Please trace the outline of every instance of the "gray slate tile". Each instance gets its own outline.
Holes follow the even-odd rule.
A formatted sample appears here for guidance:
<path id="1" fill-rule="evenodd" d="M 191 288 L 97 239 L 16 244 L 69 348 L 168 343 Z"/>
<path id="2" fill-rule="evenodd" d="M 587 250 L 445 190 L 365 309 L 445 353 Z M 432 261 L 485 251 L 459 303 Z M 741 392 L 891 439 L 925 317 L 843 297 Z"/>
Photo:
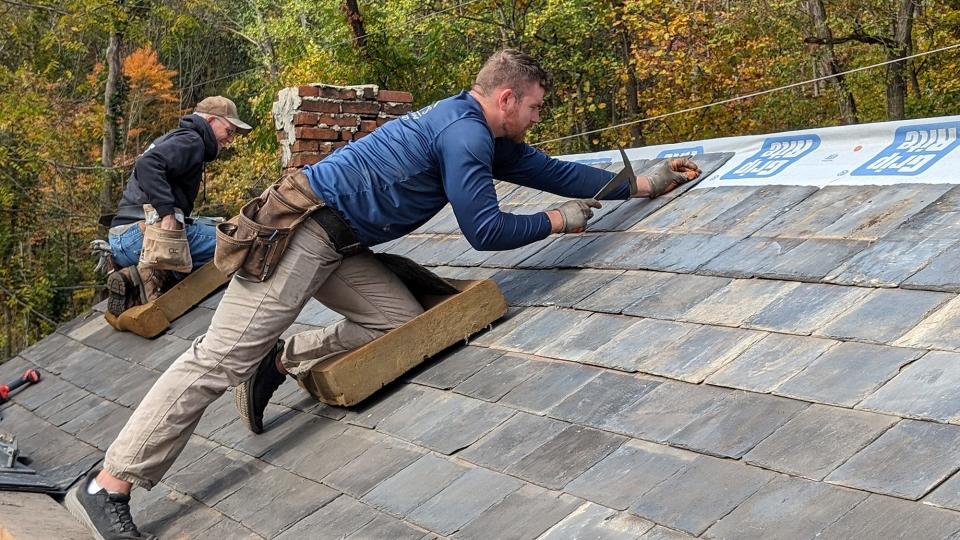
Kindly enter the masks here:
<path id="1" fill-rule="evenodd" d="M 960 420 L 960 397 L 956 390 L 960 385 L 960 354 L 944 352 L 931 352 L 905 368 L 884 386 L 862 402 L 859 408 L 884 412 L 915 418 L 928 419 L 944 422 L 955 422 Z"/>
<path id="2" fill-rule="evenodd" d="M 223 520 L 223 515 L 188 496 L 172 490 L 167 486 L 160 484 L 150 491 L 142 490 L 134 490 L 131 500 L 131 511 L 140 530 L 164 537 L 173 537 L 182 531 L 202 531 L 207 530 Z"/>
<path id="3" fill-rule="evenodd" d="M 660 526 L 656 526 L 640 537 L 640 540 L 685 540 L 695 538 L 695 537 L 686 534 L 675 530 Z"/>
<path id="4" fill-rule="evenodd" d="M 502 355 L 499 351 L 477 346 L 453 347 L 427 364 L 424 368 L 417 371 L 409 379 L 413 382 L 441 389 L 449 389 L 456 386 Z"/>
<path id="5" fill-rule="evenodd" d="M 422 456 L 424 452 L 398 440 L 387 437 L 381 437 L 379 441 L 375 442 L 361 454 L 347 464 L 339 468 L 324 478 L 323 483 L 356 498 L 360 497 L 385 479 L 395 474 Z"/>
<path id="6" fill-rule="evenodd" d="M 498 403 L 537 414 L 542 414 L 581 388 L 600 374 L 602 370 L 573 363 L 543 362 L 542 369 L 535 375 L 515 387 L 502 398 Z"/>
<path id="7" fill-rule="evenodd" d="M 631 512 L 660 524 L 696 535 L 700 534 L 771 480 L 775 475 L 767 471 L 733 462 L 702 456 L 697 458 L 685 468 L 647 492 L 640 500 L 631 507 Z"/>
<path id="8" fill-rule="evenodd" d="M 827 481 L 873 492 L 915 500 L 921 497 L 957 470 L 960 457 L 960 427 L 904 419 L 827 477 Z"/>
<path id="9" fill-rule="evenodd" d="M 924 497 L 923 502 L 955 510 L 960 510 L 960 474 L 955 474 L 940 485 L 934 490 Z"/>
<path id="10" fill-rule="evenodd" d="M 773 265 L 785 253 L 802 243 L 804 239 L 786 238 L 748 237 L 740 241 L 699 268 L 697 272 L 703 274 L 745 279 L 752 278 L 762 274 L 765 270 Z"/>
<path id="11" fill-rule="evenodd" d="M 898 373 L 900 368 L 923 354 L 922 350 L 850 342 L 846 342 L 833 347 L 811 363 L 802 371 L 778 387 L 775 392 L 781 395 L 817 402 L 847 406 L 853 406 L 871 394 Z"/>
<path id="12" fill-rule="evenodd" d="M 725 232 L 708 228 L 706 224 L 721 216 L 744 200 L 754 188 L 738 187 L 722 187 L 692 190 L 683 197 L 682 204 L 669 205 L 665 207 L 636 225 L 632 230 L 640 230 L 649 232 L 674 233 L 704 232 L 709 233 Z"/>
<path id="13" fill-rule="evenodd" d="M 620 512 L 592 503 L 586 503 L 541 536 L 538 540 L 566 540 L 572 538 L 598 540 L 634 540 L 653 528 L 654 523 L 636 516 L 631 515 L 625 512 Z"/>
<path id="14" fill-rule="evenodd" d="M 674 276 L 672 273 L 640 271 L 627 271 L 612 280 L 593 293 L 577 303 L 574 307 L 584 310 L 608 313 L 619 313 L 627 306 L 656 293 L 662 284 Z"/>
<path id="15" fill-rule="evenodd" d="M 569 426 L 569 423 L 519 412 L 477 442 L 457 455 L 475 464 L 501 471 L 515 463 L 553 438 Z"/>
<path id="16" fill-rule="evenodd" d="M 708 378 L 707 382 L 714 385 L 724 386 L 765 393 L 770 392 L 802 370 L 827 350 L 839 342 L 826 339 L 772 333 L 764 337 Z"/>
<path id="17" fill-rule="evenodd" d="M 658 386 L 660 381 L 607 371 L 602 373 L 548 411 L 547 415 L 575 423 L 600 428 L 610 416 L 620 412 L 623 408 L 639 399 Z"/>
<path id="18" fill-rule="evenodd" d="M 950 190 L 951 186 L 942 184 L 902 184 L 900 185 L 886 186 L 863 204 L 851 209 L 830 225 L 819 232 L 820 235 L 873 240 L 884 236 L 895 229 L 913 215 L 919 212 Z"/>
<path id="19" fill-rule="evenodd" d="M 950 294 L 925 291 L 914 291 L 898 289 L 877 289 L 853 308 L 816 332 L 816 334 L 843 339 L 853 339 L 883 343 L 892 342 L 915 326 L 928 315 L 952 297 Z"/>
<path id="20" fill-rule="evenodd" d="M 894 417 L 815 404 L 802 411 L 761 442 L 743 458 L 746 462 L 774 470 L 815 480 L 820 480 L 870 443 L 898 420 Z"/>
<path id="21" fill-rule="evenodd" d="M 872 495 L 864 501 L 827 528 L 820 534 L 819 538 L 842 540 L 852 538 L 886 538 L 890 539 L 937 538 L 953 538 L 955 533 L 960 530 L 960 514 L 935 508 L 925 505 L 877 495 Z"/>
<path id="22" fill-rule="evenodd" d="M 604 425 L 606 429 L 651 441 L 665 442 L 667 438 L 701 416 L 717 407 L 732 391 L 711 387 L 669 381 L 661 384 L 635 402 L 608 418 Z"/>
<path id="23" fill-rule="evenodd" d="M 712 409 L 706 412 L 669 437 L 668 441 L 673 445 L 692 449 L 711 455 L 734 458 L 741 457 L 800 411 L 807 407 L 807 403 L 748 392 L 735 391 L 729 394 Z"/>
<path id="24" fill-rule="evenodd" d="M 383 419 L 415 400 L 425 395 L 427 391 L 424 387 L 413 385 L 396 385 L 391 389 L 383 389 L 358 405 L 348 410 L 344 420 L 348 423 L 371 429 L 376 427 Z M 431 392 L 431 396 L 436 394 Z"/>
<path id="25" fill-rule="evenodd" d="M 383 538 L 387 538 L 393 540 L 419 540 L 424 538 L 424 532 L 406 523 L 388 516 L 381 514 L 349 536 L 348 535 L 347 540 L 362 540 Z"/>
<path id="26" fill-rule="evenodd" d="M 565 491 L 572 494 L 617 510 L 625 510 L 632 504 L 640 500 L 645 493 L 690 464 L 698 455 L 694 453 L 676 449 L 663 445 L 635 440 L 630 440 L 567 485 Z"/>
<path id="27" fill-rule="evenodd" d="M 282 530 L 312 513 L 322 506 L 335 499 L 339 493 L 327 487 L 278 468 L 272 467 L 254 476 L 239 489 L 215 505 L 216 509 L 265 537 L 275 537 Z"/>
<path id="28" fill-rule="evenodd" d="M 579 361 L 585 356 L 595 351 L 608 342 L 611 338 L 636 322 L 635 318 L 598 313 L 590 316 L 582 323 L 574 327 L 534 352 L 536 355 L 574 361 Z"/>
<path id="29" fill-rule="evenodd" d="M 641 360 L 637 367 L 641 371 L 694 383 L 701 382 L 765 335 L 757 331 L 711 326 L 700 326 L 684 336 L 673 345 L 665 347 L 659 351 L 652 351 Z"/>
<path id="30" fill-rule="evenodd" d="M 726 286 L 700 302 L 678 317 L 684 320 L 702 323 L 729 326 L 739 326 L 745 321 L 755 315 L 777 299 L 787 294 L 799 285 L 798 283 L 766 280 L 734 280 Z"/>
<path id="31" fill-rule="evenodd" d="M 45 369 L 53 362 L 63 357 L 64 351 L 71 350 L 78 342 L 60 333 L 53 333 L 44 338 L 18 353 L 23 358 Z"/>
<path id="32" fill-rule="evenodd" d="M 528 484 L 513 492 L 500 502 L 485 511 L 455 534 L 455 538 L 462 539 L 485 540 L 492 538 L 500 540 L 521 540 L 538 537 L 545 531 L 567 516 L 583 503 L 581 499 L 563 493 L 553 492 Z"/>
<path id="33" fill-rule="evenodd" d="M 707 223 L 698 226 L 697 230 L 702 232 L 723 233 L 735 235 L 747 235 L 752 234 L 783 213 L 816 192 L 818 188 L 811 186 L 789 186 L 767 185 L 746 188 L 742 191 L 733 195 L 739 200 L 735 205 L 726 209 Z M 734 188 L 729 188 L 721 188 L 731 192 Z"/>
<path id="34" fill-rule="evenodd" d="M 813 238 L 804 241 L 789 251 L 775 258 L 758 274 L 765 277 L 786 280 L 819 282 L 834 269 L 842 265 L 870 245 L 867 240 L 849 240 L 829 238 L 824 239 Z"/>
<path id="35" fill-rule="evenodd" d="M 790 477 L 779 476 L 764 487 L 709 529 L 703 537 L 714 539 L 767 539 L 772 531 L 784 538 L 813 538 L 821 531 L 864 499 L 867 494 L 824 484 Z"/>
<path id="36" fill-rule="evenodd" d="M 559 489 L 578 476 L 620 446 L 627 438 L 590 428 L 572 425 L 516 462 L 506 468 L 506 472 L 550 489 Z"/>
<path id="37" fill-rule="evenodd" d="M 943 349 L 955 351 L 960 351 L 960 304 L 960 297 L 955 297 L 930 315 L 893 344 L 910 347 Z"/>
<path id="38" fill-rule="evenodd" d="M 487 366 L 457 386 L 454 391 L 468 396 L 489 401 L 497 401 L 515 387 L 541 371 L 545 362 L 533 361 L 517 356 L 506 354 L 492 362 Z"/>
<path id="39" fill-rule="evenodd" d="M 414 438 L 412 442 L 443 454 L 451 454 L 472 444 L 488 432 L 512 416 L 516 412 L 511 409 L 502 406 L 468 398 L 461 398 L 467 402 L 463 407 L 455 407 L 450 409 L 450 413 L 442 416 L 437 423 Z"/>
<path id="40" fill-rule="evenodd" d="M 633 372 L 639 370 L 641 364 L 649 359 L 654 358 L 697 329 L 697 325 L 652 319 L 641 319 L 631 326 L 619 333 L 610 337 L 607 343 L 594 351 L 583 355 L 578 361 L 610 368 Z"/>
<path id="41" fill-rule="evenodd" d="M 895 240 L 915 240 L 919 238 L 956 239 L 960 236 L 960 192 L 954 185 L 949 191 L 902 223 L 894 230 L 887 234 L 885 238 Z"/>
<path id="42" fill-rule="evenodd" d="M 435 532 L 445 535 L 452 534 L 521 487 L 522 483 L 514 478 L 482 468 L 475 468 L 467 472 L 408 515 L 409 520 Z"/>
<path id="43" fill-rule="evenodd" d="M 294 444 L 276 445 L 260 458 L 265 461 L 312 480 L 321 481 L 328 475 L 351 462 L 372 446 L 383 442 L 382 437 L 373 435 L 368 431 L 357 428 L 349 428 L 336 437 L 330 438 L 323 434 L 314 434 L 319 440 L 313 440 L 309 437 L 299 440 Z M 316 458 L 323 455 L 323 459 Z M 308 447 L 310 451 L 303 450 Z"/>
<path id="44" fill-rule="evenodd" d="M 511 307 L 503 317 L 492 323 L 492 329 L 477 335 L 472 341 L 472 344 L 479 346 L 488 347 L 509 333 L 528 320 L 541 312 L 545 308 L 527 308 Z"/>
<path id="45" fill-rule="evenodd" d="M 192 340 L 205 333 L 209 327 L 215 310 L 199 307 L 195 307 L 185 314 L 171 322 L 170 328 L 166 331 L 181 338 Z"/>
<path id="46" fill-rule="evenodd" d="M 954 244 L 956 240 L 946 240 L 918 237 L 913 240 L 880 240 L 874 243 L 825 276 L 825 281 L 841 284 L 874 287 L 895 287 L 926 266 L 935 257 Z"/>
<path id="47" fill-rule="evenodd" d="M 256 472 L 268 466 L 240 452 L 219 447 L 212 450 L 174 474 L 166 477 L 163 481 L 172 488 L 202 502 L 208 506 L 213 506 L 244 486 Z"/>
<path id="48" fill-rule="evenodd" d="M 731 280 L 724 278 L 708 276 L 677 274 L 660 286 L 656 292 L 633 303 L 623 309 L 623 314 L 661 319 L 672 320 L 729 284 Z"/>
<path id="49" fill-rule="evenodd" d="M 492 345 L 494 348 L 511 351 L 531 353 L 565 333 L 570 329 L 583 323 L 590 314 L 582 311 L 559 309 L 545 309 L 541 313 L 527 321 Z"/>
<path id="50" fill-rule="evenodd" d="M 458 478 L 467 472 L 470 468 L 430 454 L 426 454 L 418 460 L 381 483 L 361 498 L 365 503 L 388 513 L 400 516 L 404 516 L 431 498 Z"/>
<path id="51" fill-rule="evenodd" d="M 785 295 L 778 298 L 758 313 L 747 320 L 744 325 L 752 328 L 792 334 L 809 334 L 838 316 L 855 305 L 871 291 L 869 289 L 858 287 L 847 287 L 819 284 L 801 284 Z"/>
<path id="52" fill-rule="evenodd" d="M 347 495 L 342 495 L 295 524 L 276 538 L 280 540 L 297 540 L 314 535 L 320 531 L 332 538 L 342 538 L 348 536 L 374 519 L 379 513 L 375 510 L 359 502 Z"/>
<path id="53" fill-rule="evenodd" d="M 346 425 L 323 418 L 280 407 L 275 408 L 271 405 L 267 408 L 264 418 L 264 433 L 254 434 L 238 420 L 215 432 L 211 438 L 225 446 L 239 450 L 253 457 L 263 456 L 266 452 L 280 445 L 290 444 L 294 445 L 307 440 L 316 443 L 322 440 L 336 437 L 346 429 Z"/>
<path id="54" fill-rule="evenodd" d="M 905 280 L 902 284 L 903 288 L 956 292 L 960 292 L 960 281 L 958 277 L 960 269 L 960 244 L 954 244 L 953 246 L 945 250 L 938 255 L 925 267 Z"/>
<path id="55" fill-rule="evenodd" d="M 661 233 L 658 239 L 645 247 L 626 254 L 617 260 L 613 266 L 620 268 L 632 268 L 674 272 L 690 273 L 742 240 L 743 237 L 729 235 L 686 233 L 675 234 Z"/>
<path id="56" fill-rule="evenodd" d="M 864 206 L 886 187 L 876 186 L 826 186 L 808 197 L 788 211 L 783 213 L 758 231 L 758 236 L 775 236 L 793 238 L 805 238 L 812 237 L 850 213 Z"/>

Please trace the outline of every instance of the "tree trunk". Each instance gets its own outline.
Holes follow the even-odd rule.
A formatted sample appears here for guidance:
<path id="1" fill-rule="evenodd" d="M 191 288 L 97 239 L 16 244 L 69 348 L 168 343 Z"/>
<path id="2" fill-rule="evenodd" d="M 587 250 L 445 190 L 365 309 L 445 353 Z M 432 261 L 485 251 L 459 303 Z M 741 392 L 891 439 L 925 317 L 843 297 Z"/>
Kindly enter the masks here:
<path id="1" fill-rule="evenodd" d="M 104 168 L 102 185 L 99 198 L 100 214 L 105 215 L 112 213 L 114 206 L 112 198 L 114 190 L 114 183 L 117 176 L 114 166 L 114 155 L 118 138 L 118 114 L 121 109 L 122 70 L 120 56 L 122 36 L 118 31 L 113 31 L 110 36 L 106 54 L 108 69 L 104 100 L 103 136 L 101 162 Z"/>
<path id="2" fill-rule="evenodd" d="M 901 0 L 896 19 L 893 23 L 893 44 L 887 48 L 887 60 L 896 60 L 901 59 L 909 55 L 911 48 L 913 18 L 916 0 Z M 888 65 L 887 70 L 887 85 L 886 89 L 888 120 L 902 120 L 905 116 L 906 76 L 906 62 L 896 62 Z"/>
<path id="3" fill-rule="evenodd" d="M 819 45 L 817 51 L 817 58 L 824 76 L 836 75 L 826 80 L 834 84 L 838 101 L 838 105 L 842 124 L 858 124 L 858 118 L 855 100 L 849 88 L 843 75 L 837 75 L 843 71 L 838 64 L 831 42 L 833 38 L 832 32 L 828 24 L 826 13 L 822 0 L 807 0 L 807 9 L 813 23 L 815 36 L 821 40 L 823 44 Z"/>
<path id="4" fill-rule="evenodd" d="M 344 0 L 341 6 L 341 10 L 345 13 L 348 23 L 351 27 L 352 32 L 354 36 L 354 45 L 359 49 L 365 48 L 366 42 L 366 35 L 363 18 L 361 14 L 356 0 Z"/>

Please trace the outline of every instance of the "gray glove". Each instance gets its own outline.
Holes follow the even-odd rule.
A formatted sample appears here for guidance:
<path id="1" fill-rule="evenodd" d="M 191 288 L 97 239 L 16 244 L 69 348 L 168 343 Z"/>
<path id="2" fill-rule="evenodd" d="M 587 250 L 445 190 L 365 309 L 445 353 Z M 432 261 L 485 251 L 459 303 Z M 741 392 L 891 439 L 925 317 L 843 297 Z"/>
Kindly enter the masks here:
<path id="1" fill-rule="evenodd" d="M 694 178 L 700 175 L 700 169 L 691 159 L 687 158 L 663 159 L 643 173 L 650 181 L 651 190 L 649 198 L 655 198 L 691 180 L 687 173 L 695 171 Z"/>
<path id="2" fill-rule="evenodd" d="M 566 233 L 575 232 L 581 232 L 585 229 L 587 222 L 593 215 L 593 208 L 600 209 L 601 205 L 596 199 L 578 199 L 568 201 L 563 203 L 556 208 L 559 212 L 563 220 L 562 232 Z"/>

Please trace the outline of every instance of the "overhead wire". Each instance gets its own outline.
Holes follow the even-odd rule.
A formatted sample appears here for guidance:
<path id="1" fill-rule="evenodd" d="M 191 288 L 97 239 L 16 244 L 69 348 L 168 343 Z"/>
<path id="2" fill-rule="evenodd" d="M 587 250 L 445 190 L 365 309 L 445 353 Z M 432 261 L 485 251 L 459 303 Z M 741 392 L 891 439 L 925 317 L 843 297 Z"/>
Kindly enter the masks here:
<path id="1" fill-rule="evenodd" d="M 605 127 L 537 142 L 532 144 L 532 147 L 593 134 L 637 124 L 658 120 L 669 117 L 696 111 L 716 106 L 747 99 L 834 78 L 916 58 L 955 49 L 960 47 L 960 43 L 951 45 L 911 55 L 905 57 L 881 62 L 848 70 L 834 74 L 822 76 L 773 88 L 741 95 L 662 114 L 633 120 Z"/>

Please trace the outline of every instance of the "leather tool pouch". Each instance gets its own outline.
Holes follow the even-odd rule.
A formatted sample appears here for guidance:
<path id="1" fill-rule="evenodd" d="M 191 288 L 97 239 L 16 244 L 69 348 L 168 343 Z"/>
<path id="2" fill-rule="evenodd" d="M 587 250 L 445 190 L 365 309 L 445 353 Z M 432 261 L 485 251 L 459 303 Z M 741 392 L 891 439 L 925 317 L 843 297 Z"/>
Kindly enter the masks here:
<path id="1" fill-rule="evenodd" d="M 238 215 L 216 226 L 216 246 L 214 263 L 219 270 L 228 276 L 235 273 L 239 279 L 261 282 L 268 280 L 272 275 L 283 254 L 292 235 L 300 224 L 315 211 L 324 206 L 324 202 L 314 195 L 305 176 L 299 172 L 284 177 L 269 187 L 258 197 L 244 205 Z"/>

